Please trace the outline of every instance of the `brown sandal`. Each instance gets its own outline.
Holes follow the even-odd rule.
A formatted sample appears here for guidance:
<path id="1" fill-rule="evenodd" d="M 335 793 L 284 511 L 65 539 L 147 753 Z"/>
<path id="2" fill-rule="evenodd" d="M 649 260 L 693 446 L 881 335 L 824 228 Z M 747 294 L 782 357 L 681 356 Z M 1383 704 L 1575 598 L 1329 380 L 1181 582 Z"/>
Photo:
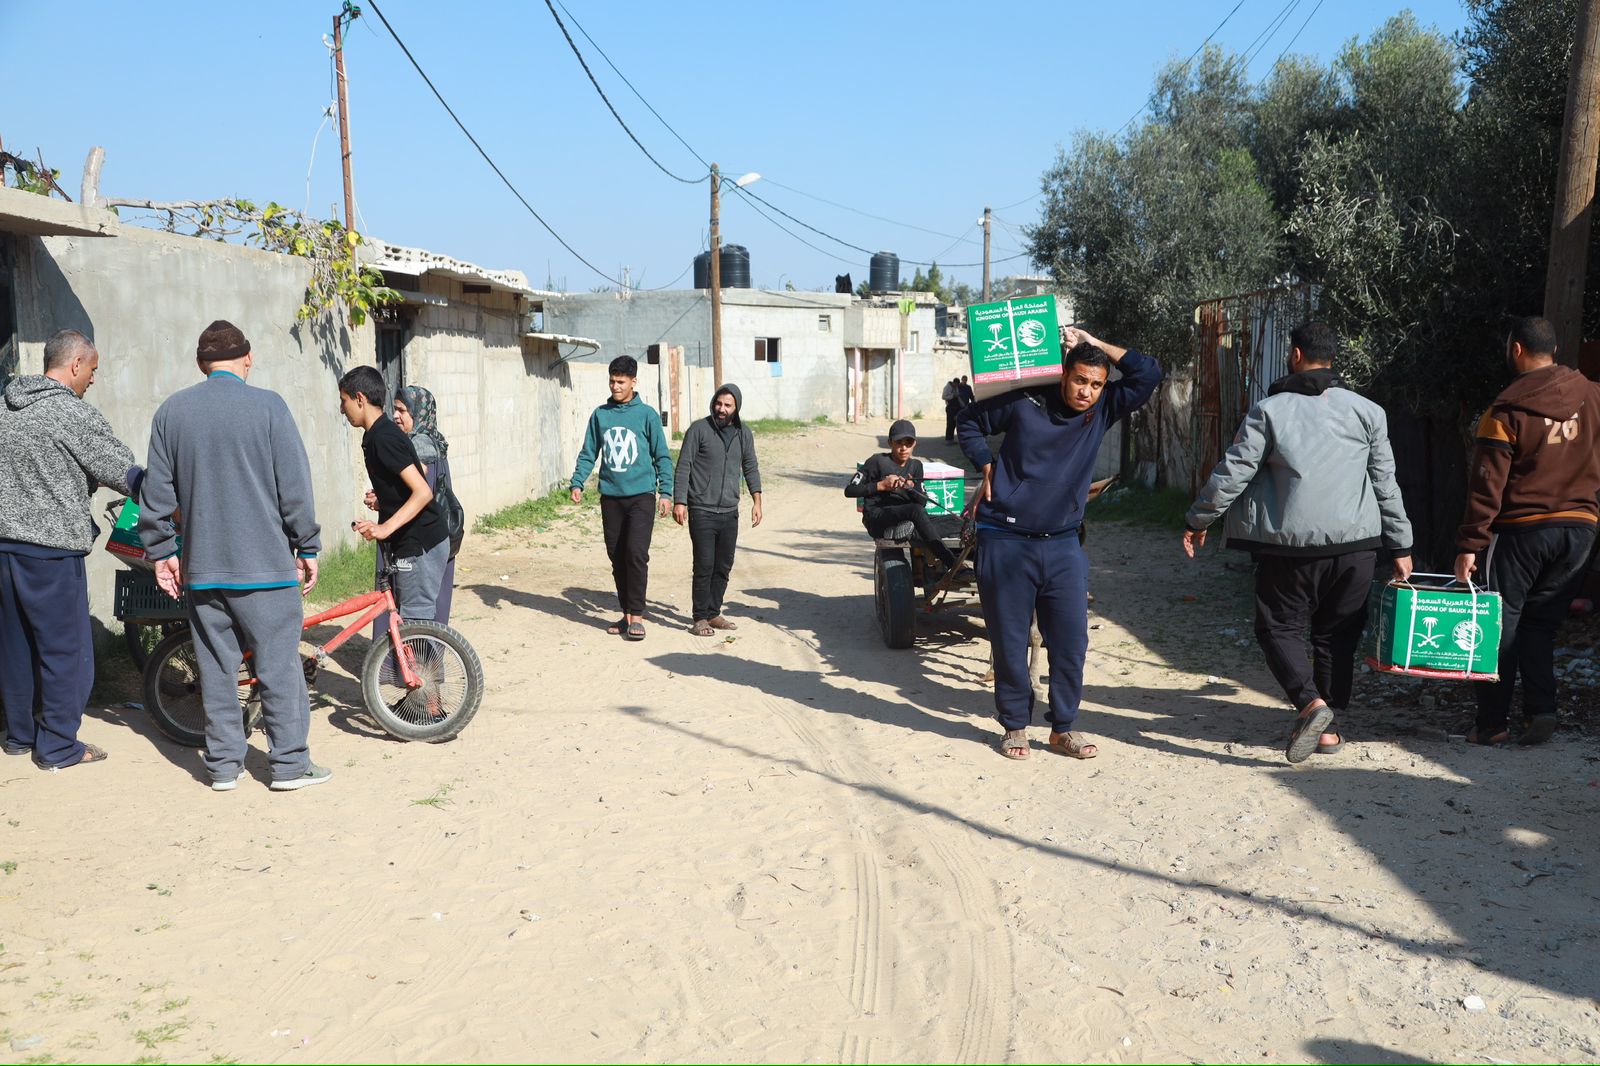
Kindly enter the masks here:
<path id="1" fill-rule="evenodd" d="M 691 626 L 689 630 L 692 635 L 703 637 L 707 637 L 714 636 L 714 631 L 712 625 L 706 620 L 697 620 Z"/>
<path id="2" fill-rule="evenodd" d="M 729 631 L 737 629 L 737 625 L 720 615 L 718 615 L 708 620 L 708 625 L 715 630 L 725 630 Z"/>
<path id="3" fill-rule="evenodd" d="M 1024 760 L 1030 757 L 1031 747 L 1025 729 L 1007 730 L 997 748 L 1001 754 L 1008 759 L 1017 760 Z M 1013 750 L 1021 752 L 1013 755 Z"/>
<path id="4" fill-rule="evenodd" d="M 1098 746 L 1090 742 L 1085 742 L 1076 732 L 1059 733 L 1051 732 L 1047 747 L 1052 751 L 1075 759 L 1084 760 L 1095 758 L 1098 754 Z"/>

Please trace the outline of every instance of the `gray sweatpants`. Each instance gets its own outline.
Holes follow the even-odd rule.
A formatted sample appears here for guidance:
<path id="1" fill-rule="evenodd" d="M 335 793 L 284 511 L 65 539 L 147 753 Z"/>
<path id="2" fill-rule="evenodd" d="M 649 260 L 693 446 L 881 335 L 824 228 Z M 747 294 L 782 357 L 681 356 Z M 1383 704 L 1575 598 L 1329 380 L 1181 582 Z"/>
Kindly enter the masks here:
<path id="1" fill-rule="evenodd" d="M 207 720 L 205 765 L 213 780 L 230 780 L 240 775 L 248 747 L 238 696 L 238 673 L 245 650 L 250 651 L 269 742 L 269 762 L 272 780 L 289 780 L 302 776 L 308 768 L 309 699 L 298 650 L 304 617 L 299 587 L 252 590 L 208 589 L 189 591 L 189 610 Z"/>
<path id="2" fill-rule="evenodd" d="M 393 590 L 401 618 L 405 620 L 433 621 L 446 568 L 450 562 L 449 553 L 450 544 L 447 538 L 421 555 L 399 558 L 395 561 L 396 571 L 393 581 Z"/>

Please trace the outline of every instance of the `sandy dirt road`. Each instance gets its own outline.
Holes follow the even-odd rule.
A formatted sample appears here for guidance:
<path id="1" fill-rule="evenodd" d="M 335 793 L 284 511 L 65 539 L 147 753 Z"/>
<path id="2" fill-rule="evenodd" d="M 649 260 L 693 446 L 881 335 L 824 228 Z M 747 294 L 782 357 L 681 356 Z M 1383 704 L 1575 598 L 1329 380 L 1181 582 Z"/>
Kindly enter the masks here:
<path id="1" fill-rule="evenodd" d="M 1173 535 L 1105 523 L 1090 536 L 1095 604 L 1083 726 L 1101 741 L 1101 759 L 1075 763 L 1042 750 L 1018 764 L 997 755 L 980 620 L 955 611 L 929 620 L 914 651 L 886 651 L 872 617 L 869 544 L 841 487 L 848 470 L 875 447 L 879 427 L 827 427 L 761 440 L 768 520 L 743 531 L 728 611 L 741 625 L 730 641 L 689 636 L 689 538 L 669 521 L 657 525 L 649 639 L 630 645 L 602 632 L 616 610 L 594 511 L 541 532 L 472 537 L 463 558 L 454 619 L 481 650 L 490 685 L 483 711 L 458 741 L 436 747 L 394 742 L 367 721 L 350 675 L 359 647 L 319 681 L 311 746 L 335 780 L 303 794 L 269 794 L 260 750 L 236 793 L 208 792 L 195 754 L 164 741 L 137 710 L 93 708 L 83 734 L 113 752 L 109 763 L 48 775 L 15 758 L 0 767 L 0 1059 L 187 1061 L 626 1060 L 1591 1061 L 1600 1056 L 1597 748 L 1569 735 L 1538 751 L 1468 749 L 1372 703 L 1349 716 L 1346 752 L 1291 769 L 1280 756 L 1287 721 L 1250 639 L 1243 580 L 1220 551 L 1186 565 Z"/>

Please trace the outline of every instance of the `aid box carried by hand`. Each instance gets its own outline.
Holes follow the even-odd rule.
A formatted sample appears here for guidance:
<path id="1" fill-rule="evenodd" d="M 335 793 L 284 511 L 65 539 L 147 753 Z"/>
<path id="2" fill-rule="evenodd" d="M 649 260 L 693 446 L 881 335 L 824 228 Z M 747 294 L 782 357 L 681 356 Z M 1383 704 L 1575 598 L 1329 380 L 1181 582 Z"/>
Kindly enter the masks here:
<path id="1" fill-rule="evenodd" d="M 1475 586 L 1461 586 L 1449 575 L 1413 574 L 1409 581 L 1388 583 L 1379 597 L 1375 654 L 1366 660 L 1375 670 L 1418 677 L 1498 681 L 1498 649 L 1501 633 L 1501 600 L 1497 593 Z"/>
<path id="2" fill-rule="evenodd" d="M 113 520 L 113 526 L 105 546 L 106 550 L 128 564 L 145 569 L 152 569 L 152 564 L 148 558 L 137 528 L 140 511 L 136 501 L 128 499 L 121 502 Z M 119 505 L 114 504 L 107 508 L 107 517 L 112 518 L 112 510 Z M 180 552 L 182 543 L 180 536 L 178 543 Z"/>

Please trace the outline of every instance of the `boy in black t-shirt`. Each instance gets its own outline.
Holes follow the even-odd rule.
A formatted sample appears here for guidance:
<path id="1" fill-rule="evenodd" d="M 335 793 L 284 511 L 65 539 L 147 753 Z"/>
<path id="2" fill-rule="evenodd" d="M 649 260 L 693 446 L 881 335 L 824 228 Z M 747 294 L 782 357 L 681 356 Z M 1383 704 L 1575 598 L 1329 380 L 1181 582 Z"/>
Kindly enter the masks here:
<path id="1" fill-rule="evenodd" d="M 914 526 L 916 538 L 947 570 L 955 564 L 955 556 L 942 541 L 927 515 L 925 500 L 914 499 L 906 490 L 921 492 L 923 469 L 921 461 L 912 457 L 916 442 L 915 428 L 909 420 L 899 419 L 890 426 L 890 452 L 871 455 L 845 487 L 845 496 L 863 499 L 863 523 L 872 536 L 880 537 L 895 524 L 908 521 Z"/>
<path id="2" fill-rule="evenodd" d="M 384 542 L 385 550 L 395 566 L 393 590 L 402 619 L 433 621 L 442 576 L 450 558 L 447 520 L 427 484 L 425 472 L 409 437 L 383 412 L 386 387 L 377 369 L 362 365 L 347 372 L 338 383 L 342 412 L 352 426 L 364 429 L 362 446 L 367 470 L 377 504 L 379 522 L 357 521 L 352 527 L 367 540 Z"/>

